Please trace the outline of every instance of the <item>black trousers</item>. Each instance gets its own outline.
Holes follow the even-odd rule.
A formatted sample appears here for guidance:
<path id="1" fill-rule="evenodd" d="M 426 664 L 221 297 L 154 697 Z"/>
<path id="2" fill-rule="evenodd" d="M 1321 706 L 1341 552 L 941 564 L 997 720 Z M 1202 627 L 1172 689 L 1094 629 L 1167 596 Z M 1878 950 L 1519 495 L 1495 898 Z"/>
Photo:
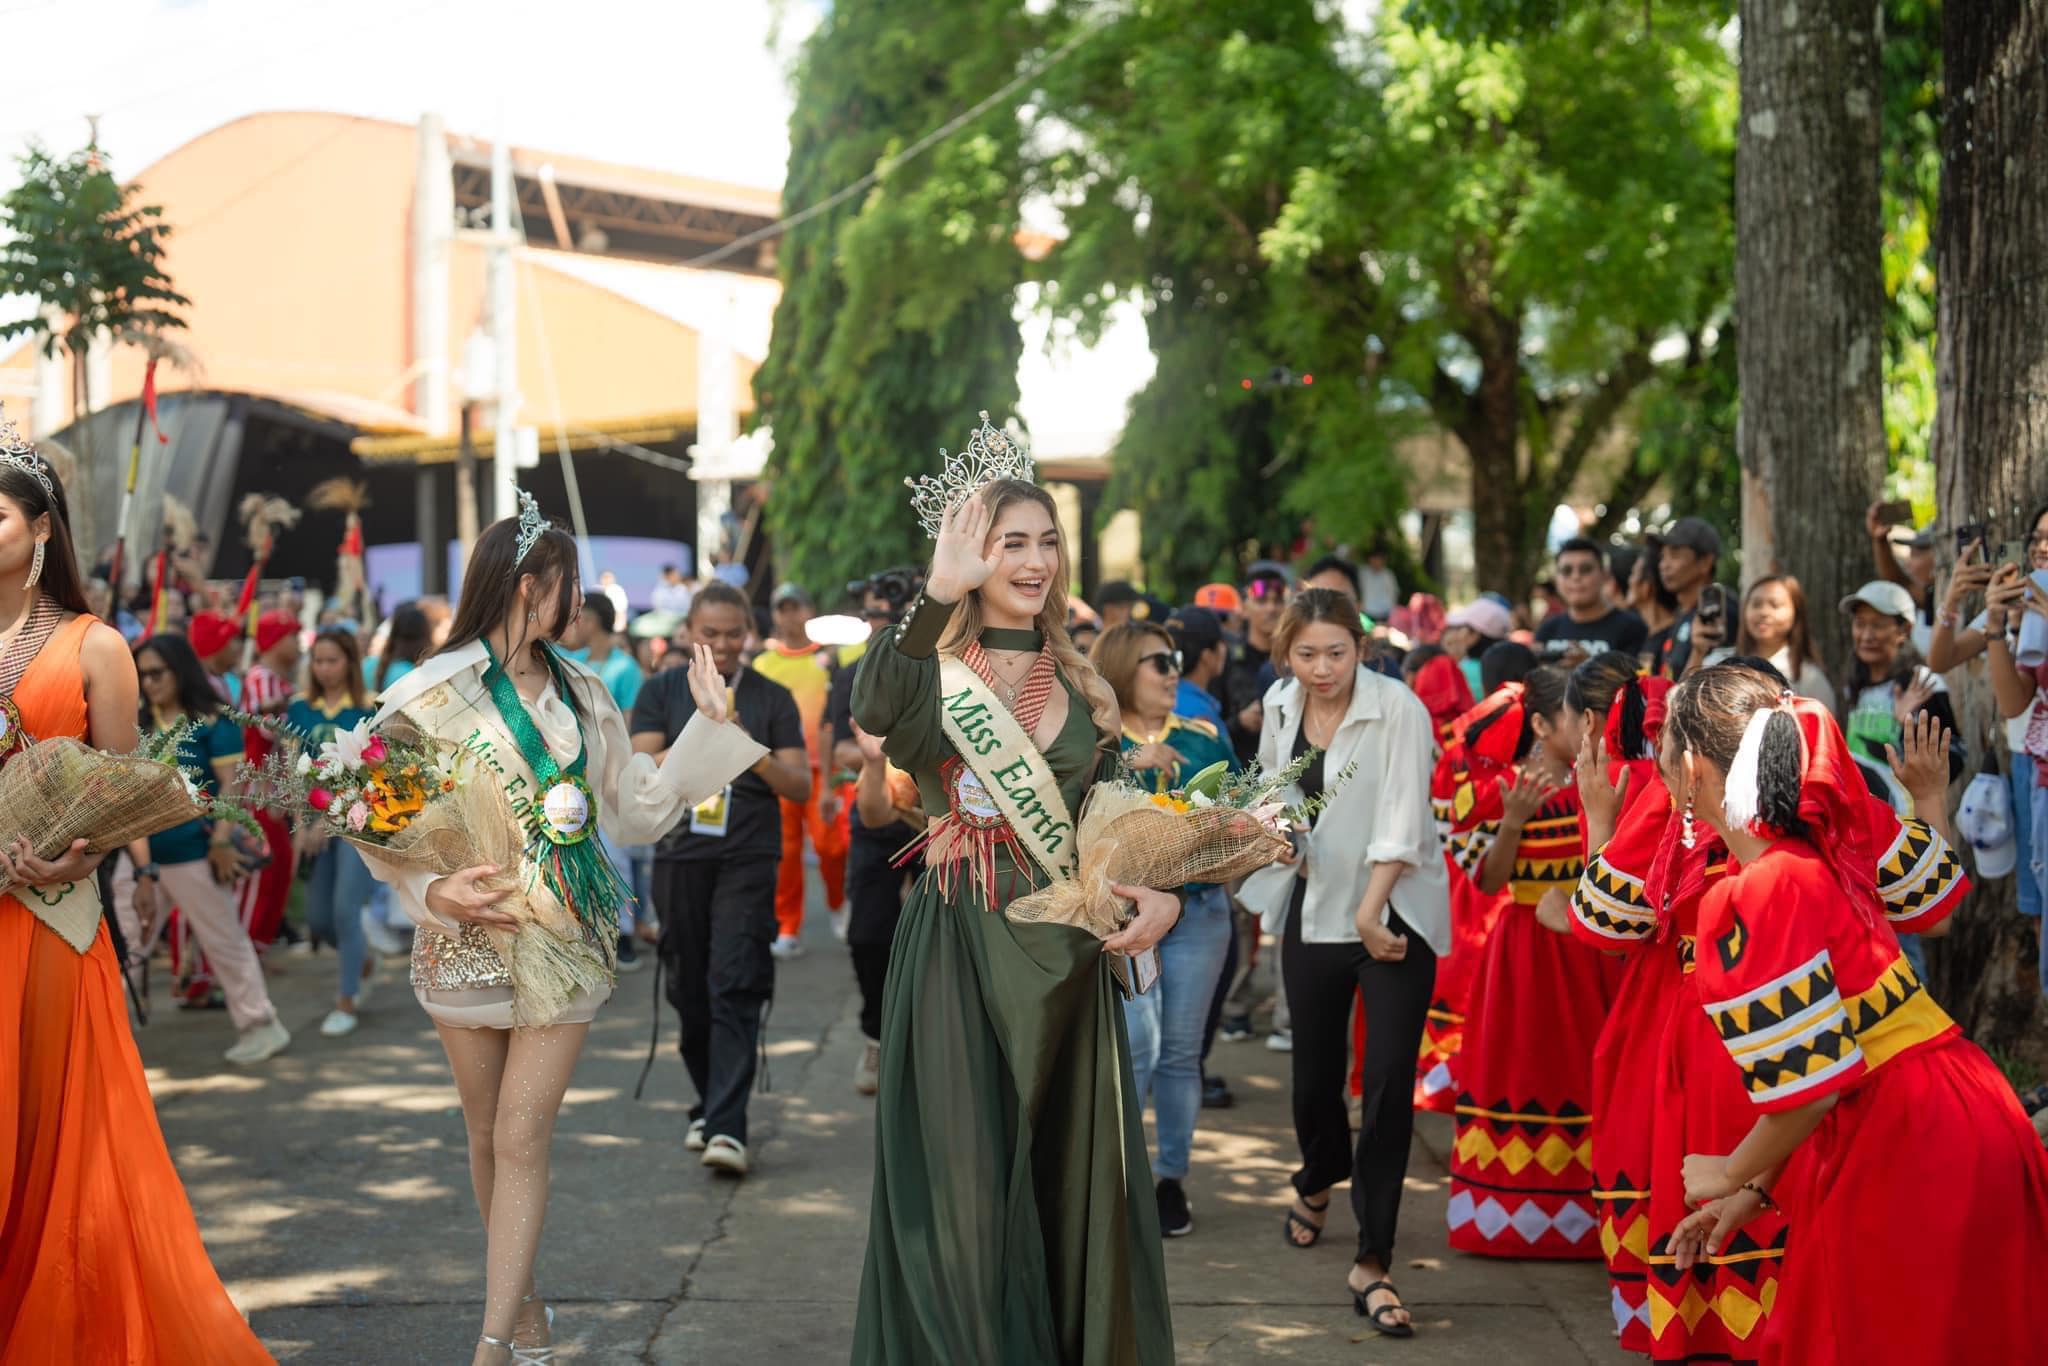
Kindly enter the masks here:
<path id="1" fill-rule="evenodd" d="M 857 819 L 850 841 L 846 884 L 849 904 L 848 945 L 862 999 L 860 1025 L 864 1037 L 873 1040 L 880 1038 L 883 993 L 894 938 L 901 915 L 906 891 L 921 866 L 892 867 L 893 856 L 914 836 L 907 825 L 894 825 L 872 833 L 858 826 Z"/>
<path id="2" fill-rule="evenodd" d="M 1297 1192 L 1312 1196 L 1348 1178 L 1359 1232 L 1358 1259 L 1372 1258 L 1389 1269 L 1412 1137 L 1414 1072 L 1436 972 L 1436 957 L 1427 944 L 1394 913 L 1389 928 L 1409 938 L 1405 959 L 1395 963 L 1373 959 L 1358 940 L 1340 944 L 1303 943 L 1300 930 L 1307 882 L 1297 883 L 1284 932 L 1281 971 L 1293 1028 L 1292 1105 L 1302 1165 L 1292 1178 Z M 1349 1070 L 1353 992 L 1363 992 L 1366 1027 L 1361 1123 L 1354 1150 L 1345 1100 Z"/>
<path id="3" fill-rule="evenodd" d="M 680 1053 L 699 1097 L 689 1117 L 704 1120 L 706 1137 L 726 1136 L 747 1141 L 746 1103 L 756 1075 L 762 1018 L 774 989 L 774 960 L 769 948 L 776 933 L 774 904 L 779 858 L 766 856 L 729 861 L 656 861 L 653 887 L 660 923 L 659 950 L 667 998 L 681 1019 Z"/>

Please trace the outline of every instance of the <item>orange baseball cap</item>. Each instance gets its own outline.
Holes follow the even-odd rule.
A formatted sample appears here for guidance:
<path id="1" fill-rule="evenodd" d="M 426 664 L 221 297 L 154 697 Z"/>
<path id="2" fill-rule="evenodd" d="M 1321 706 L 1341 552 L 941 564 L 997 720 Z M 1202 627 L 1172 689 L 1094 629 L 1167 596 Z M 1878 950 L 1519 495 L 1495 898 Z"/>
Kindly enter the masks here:
<path id="1" fill-rule="evenodd" d="M 1199 588 L 1194 595 L 1194 605 L 1209 610 L 1219 612 L 1235 612 L 1242 609 L 1242 601 L 1238 588 L 1226 583 L 1212 583 Z"/>

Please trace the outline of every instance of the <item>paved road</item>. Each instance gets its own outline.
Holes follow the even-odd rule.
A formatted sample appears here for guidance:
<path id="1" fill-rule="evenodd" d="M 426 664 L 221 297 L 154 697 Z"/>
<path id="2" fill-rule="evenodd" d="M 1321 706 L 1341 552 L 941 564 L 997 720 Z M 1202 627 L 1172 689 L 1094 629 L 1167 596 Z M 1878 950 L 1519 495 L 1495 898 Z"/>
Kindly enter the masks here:
<path id="1" fill-rule="evenodd" d="M 844 1363 L 861 1263 L 872 1152 L 871 1104 L 853 1092 L 857 1001 L 849 962 L 814 912 L 807 957 L 783 966 L 769 1035 L 773 1090 L 753 1105 L 756 1174 L 744 1183 L 713 1178 L 680 1146 L 689 1087 L 675 1050 L 671 1015 L 644 1101 L 631 1099 L 651 1027 L 652 967 L 630 977 L 596 1026 L 561 1118 L 539 1284 L 556 1307 L 564 1363 Z M 164 1129 L 222 1276 L 280 1361 L 339 1366 L 467 1362 L 481 1313 L 482 1237 L 466 1178 L 462 1119 L 433 1031 L 394 971 L 349 1040 L 327 1041 L 316 1032 L 332 991 L 331 958 L 291 958 L 272 990 L 296 1042 L 258 1070 L 231 1070 L 217 1058 L 231 1036 L 225 1014 L 162 1012 L 141 1038 Z M 1448 1124 L 1425 1121 L 1411 1168 L 1398 1275 L 1423 1331 L 1409 1342 L 1382 1341 L 1352 1314 L 1343 1286 L 1352 1222 L 1342 1200 L 1325 1243 L 1305 1253 L 1282 1246 L 1280 1227 L 1293 1148 L 1285 1101 L 1286 1057 L 1244 1042 L 1219 1046 L 1211 1065 L 1232 1080 L 1239 1106 L 1205 1114 L 1190 1188 L 1198 1229 L 1166 1248 L 1179 1360 L 1186 1363 L 1319 1362 L 1544 1366 L 1625 1360 L 1610 1337 L 1604 1282 L 1596 1266 L 1499 1263 L 1449 1254 L 1442 1239 Z"/>

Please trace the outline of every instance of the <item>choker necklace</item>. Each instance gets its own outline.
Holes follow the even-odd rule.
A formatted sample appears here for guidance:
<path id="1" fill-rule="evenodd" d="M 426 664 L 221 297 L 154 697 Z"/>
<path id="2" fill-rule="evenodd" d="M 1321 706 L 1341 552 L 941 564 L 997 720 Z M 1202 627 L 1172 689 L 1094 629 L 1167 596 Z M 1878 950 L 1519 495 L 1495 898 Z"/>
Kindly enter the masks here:
<path id="1" fill-rule="evenodd" d="M 979 637 L 979 643 L 985 651 L 1024 652 L 1037 653 L 1045 647 L 1043 633 L 1037 629 L 988 628 L 983 629 Z"/>

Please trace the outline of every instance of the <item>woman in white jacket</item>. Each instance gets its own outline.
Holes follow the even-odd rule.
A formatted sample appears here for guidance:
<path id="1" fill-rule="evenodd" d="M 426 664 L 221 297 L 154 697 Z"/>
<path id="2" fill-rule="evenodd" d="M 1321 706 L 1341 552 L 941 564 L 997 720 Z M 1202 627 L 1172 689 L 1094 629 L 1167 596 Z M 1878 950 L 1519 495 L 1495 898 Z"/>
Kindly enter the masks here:
<path id="1" fill-rule="evenodd" d="M 1291 604 L 1275 637 L 1274 658 L 1293 674 L 1267 692 L 1259 759 L 1272 772 L 1311 750 L 1324 751 L 1303 776 L 1296 799 L 1336 788 L 1303 843 L 1307 855 L 1249 877 L 1240 898 L 1263 914 L 1266 930 L 1283 933 L 1282 978 L 1293 1025 L 1293 1114 L 1302 1158 L 1284 1231 L 1291 1246 L 1310 1247 L 1320 1238 L 1333 1184 L 1349 1179 L 1360 1239 L 1348 1282 L 1356 1311 L 1389 1336 L 1413 1336 L 1412 1322 L 1388 1276 L 1413 1126 L 1413 1073 L 1439 958 L 1450 949 L 1449 889 L 1441 842 L 1427 799 L 1434 757 L 1433 727 L 1424 705 L 1404 686 L 1363 666 L 1358 607 L 1347 594 L 1308 589 Z M 1353 1148 L 1345 1102 L 1353 993 L 1362 993 L 1367 1019 L 1361 1126 Z"/>

